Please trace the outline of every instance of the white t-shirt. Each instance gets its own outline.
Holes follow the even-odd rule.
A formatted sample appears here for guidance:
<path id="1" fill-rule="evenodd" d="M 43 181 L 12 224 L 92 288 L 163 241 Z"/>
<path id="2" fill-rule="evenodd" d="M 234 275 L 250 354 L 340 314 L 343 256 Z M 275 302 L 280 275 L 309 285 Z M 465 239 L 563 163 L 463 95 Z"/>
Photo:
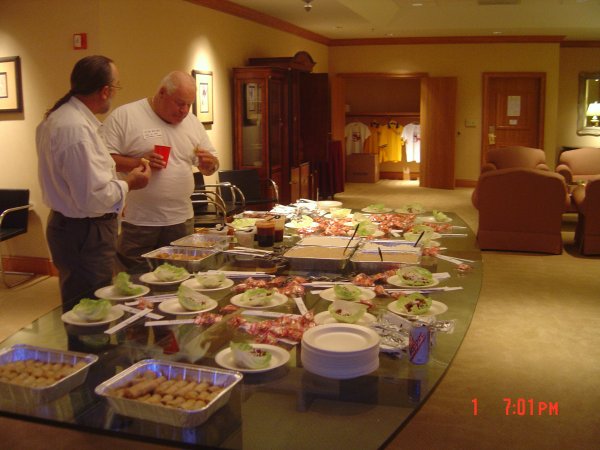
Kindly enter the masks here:
<path id="1" fill-rule="evenodd" d="M 108 213 L 121 211 L 128 191 L 127 183 L 117 178 L 114 161 L 110 156 L 99 133 L 102 125 L 89 108 L 74 96 L 55 111 L 36 128 L 36 142 L 38 157 L 38 176 L 45 204 L 50 208 L 72 218 L 98 217 Z"/>
<path id="2" fill-rule="evenodd" d="M 418 163 L 420 162 L 420 125 L 418 124 L 411 123 L 406 125 L 402 133 L 402 138 L 404 139 L 407 158 L 407 161 L 414 161 Z"/>
<path id="3" fill-rule="evenodd" d="M 192 166 L 198 164 L 198 160 L 193 151 L 197 145 L 206 150 L 216 153 L 201 122 L 191 112 L 180 124 L 172 125 L 162 120 L 152 109 L 147 98 L 121 106 L 114 110 L 106 120 L 104 126 L 104 135 L 107 147 L 111 153 L 134 157 L 139 157 L 153 150 L 155 145 L 171 146 L 167 167 L 161 170 L 153 170 L 149 183 L 144 189 L 131 191 L 127 197 L 126 206 L 123 213 L 123 220 L 138 226 L 166 226 L 181 223 L 193 217 L 193 212 L 190 197 L 194 189 Z"/>
<path id="4" fill-rule="evenodd" d="M 365 124 L 361 122 L 352 122 L 347 124 L 345 128 L 346 150 L 346 154 L 357 153 L 362 153 L 363 151 L 365 141 L 370 135 L 369 127 Z"/>

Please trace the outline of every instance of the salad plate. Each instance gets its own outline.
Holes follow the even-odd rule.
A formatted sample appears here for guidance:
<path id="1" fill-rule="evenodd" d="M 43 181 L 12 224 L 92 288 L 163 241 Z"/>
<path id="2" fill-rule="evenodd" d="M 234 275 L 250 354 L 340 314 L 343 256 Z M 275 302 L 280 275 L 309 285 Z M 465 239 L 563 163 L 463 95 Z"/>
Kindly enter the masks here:
<path id="1" fill-rule="evenodd" d="M 271 359 L 268 366 L 260 369 L 251 369 L 237 366 L 234 360 L 231 348 L 227 347 L 215 355 L 215 362 L 220 366 L 227 369 L 238 371 L 244 373 L 259 373 L 269 371 L 284 365 L 288 362 L 290 355 L 288 351 L 277 346 L 266 344 L 254 344 L 253 342 L 252 347 L 265 350 L 271 353 Z"/>
<path id="2" fill-rule="evenodd" d="M 116 306 L 112 306 L 110 310 L 105 318 L 99 321 L 89 321 L 83 320 L 74 312 L 72 310 L 64 313 L 61 317 L 61 320 L 67 324 L 85 327 L 91 327 L 108 324 L 120 318 L 124 315 L 124 311 L 120 308 Z"/>
<path id="3" fill-rule="evenodd" d="M 329 288 L 324 290 L 319 293 L 320 297 L 326 300 L 331 301 L 340 300 L 342 299 L 335 295 L 334 288 Z M 375 297 L 375 291 L 361 287 L 357 287 L 361 292 L 360 298 L 355 301 L 366 300 L 371 299 Z"/>
<path id="4" fill-rule="evenodd" d="M 421 288 L 426 288 L 435 286 L 439 284 L 439 280 L 435 278 L 432 279 L 430 283 L 417 285 L 413 284 L 408 284 L 397 275 L 394 275 L 387 278 L 387 282 L 395 286 L 402 287 L 418 289 Z"/>
<path id="5" fill-rule="evenodd" d="M 398 305 L 398 301 L 396 300 L 388 304 L 387 309 L 392 312 L 399 315 L 403 316 L 414 317 L 425 317 L 434 316 L 442 314 L 448 310 L 448 307 L 444 303 L 434 300 L 432 302 L 430 309 L 426 312 L 422 314 L 412 314 L 408 313 L 404 307 Z"/>
<path id="6" fill-rule="evenodd" d="M 114 285 L 106 286 L 102 288 L 96 290 L 94 293 L 95 296 L 101 299 L 113 300 L 118 301 L 122 301 L 137 298 L 145 295 L 150 292 L 150 288 L 147 286 L 132 283 L 130 287 L 137 288 L 142 288 L 141 292 L 137 294 L 133 295 L 123 295 L 119 293 Z"/>
<path id="7" fill-rule="evenodd" d="M 140 275 L 139 280 L 147 284 L 160 285 L 166 286 L 167 285 L 174 285 L 188 279 L 192 274 L 187 274 L 179 279 L 170 281 L 162 281 L 157 278 L 153 272 L 148 272 Z"/>
<path id="8" fill-rule="evenodd" d="M 308 216 L 302 216 L 302 218 L 300 219 L 294 219 L 289 222 L 285 224 L 285 227 L 292 229 L 297 229 L 308 228 L 316 225 L 312 218 Z"/>
<path id="9" fill-rule="evenodd" d="M 315 315 L 314 317 L 314 321 L 317 325 L 321 325 L 335 323 L 341 323 L 336 320 L 330 313 L 330 312 L 326 310 Z M 357 321 L 353 323 L 356 325 L 362 325 L 367 326 L 376 321 L 376 317 L 369 313 L 365 312 L 364 315 Z"/>
<path id="10" fill-rule="evenodd" d="M 422 205 L 418 204 L 408 204 L 396 209 L 395 208 L 395 212 L 403 214 L 421 214 L 425 212 L 426 211 L 424 207 Z"/>
<path id="11" fill-rule="evenodd" d="M 425 216 L 423 217 L 419 217 L 415 220 L 418 222 L 427 223 L 448 223 L 452 222 L 453 219 L 450 217 L 446 217 L 446 220 L 438 220 L 433 216 Z"/>
<path id="12" fill-rule="evenodd" d="M 158 309 L 161 311 L 168 314 L 177 315 L 196 315 L 200 313 L 210 311 L 216 308 L 218 304 L 215 300 L 211 299 L 206 299 L 206 307 L 199 310 L 195 310 L 193 311 L 186 309 L 179 303 L 179 299 L 175 297 L 176 298 L 171 298 L 160 303 L 159 302 Z"/>
<path id="13" fill-rule="evenodd" d="M 362 212 L 373 214 L 382 214 L 392 212 L 392 208 L 388 208 L 386 207 L 382 208 L 378 208 L 374 209 L 372 208 L 366 207 L 361 209 Z"/>
<path id="14" fill-rule="evenodd" d="M 196 278 L 192 278 L 184 281 L 182 284 L 183 285 L 200 292 L 207 293 L 207 294 L 213 291 L 217 291 L 228 288 L 234 285 L 234 280 L 227 278 L 225 278 L 218 287 L 212 288 L 206 288 L 202 287 L 200 283 L 198 282 Z"/>
<path id="15" fill-rule="evenodd" d="M 230 300 L 231 304 L 240 307 L 250 309 L 262 309 L 274 307 L 284 304 L 288 301 L 288 297 L 282 294 L 278 293 L 274 293 L 272 297 L 268 303 L 264 305 L 256 306 L 251 306 L 243 299 L 244 293 L 233 296 Z"/>

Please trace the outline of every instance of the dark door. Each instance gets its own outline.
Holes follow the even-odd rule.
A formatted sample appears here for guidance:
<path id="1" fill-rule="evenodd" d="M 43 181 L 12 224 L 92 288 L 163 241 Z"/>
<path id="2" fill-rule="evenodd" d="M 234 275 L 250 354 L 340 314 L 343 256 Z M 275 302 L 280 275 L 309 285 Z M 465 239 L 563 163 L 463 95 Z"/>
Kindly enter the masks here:
<path id="1" fill-rule="evenodd" d="M 543 148 L 543 126 L 544 108 L 545 74 L 541 73 L 483 73 L 483 117 L 482 140 L 482 162 L 485 161 L 485 153 L 490 149 L 512 146 L 523 146 L 537 148 Z"/>

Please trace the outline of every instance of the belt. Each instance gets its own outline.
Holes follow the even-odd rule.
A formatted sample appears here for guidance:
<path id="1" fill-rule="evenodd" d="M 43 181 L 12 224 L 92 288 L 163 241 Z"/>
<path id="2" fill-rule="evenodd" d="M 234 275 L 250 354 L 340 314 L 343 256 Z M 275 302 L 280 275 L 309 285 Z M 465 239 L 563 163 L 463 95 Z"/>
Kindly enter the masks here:
<path id="1" fill-rule="evenodd" d="M 53 210 L 52 209 L 52 213 L 57 215 L 59 217 L 65 219 L 77 221 L 94 221 L 111 220 L 117 218 L 117 213 L 107 213 L 101 216 L 94 217 L 74 218 L 65 216 L 61 213 L 57 211 Z"/>

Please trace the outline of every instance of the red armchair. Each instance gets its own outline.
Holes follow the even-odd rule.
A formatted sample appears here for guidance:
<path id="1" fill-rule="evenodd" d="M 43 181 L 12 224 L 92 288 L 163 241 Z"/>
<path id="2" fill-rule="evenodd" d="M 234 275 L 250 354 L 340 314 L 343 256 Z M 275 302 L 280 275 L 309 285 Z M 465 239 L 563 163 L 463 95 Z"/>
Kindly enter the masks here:
<path id="1" fill-rule="evenodd" d="M 561 174 L 565 179 L 567 184 L 574 184 L 591 179 L 600 174 L 600 148 L 586 147 L 577 149 L 565 151 L 560 155 L 558 164 L 555 171 Z"/>
<path id="2" fill-rule="evenodd" d="M 582 254 L 587 255 L 595 255 L 600 254 L 600 175 L 590 180 L 585 185 L 577 186 L 573 192 L 572 197 L 578 212 L 578 221 L 575 236 L 575 240 Z"/>
<path id="3" fill-rule="evenodd" d="M 519 146 L 513 146 L 489 150 L 486 154 L 486 161 L 481 168 L 482 173 L 492 170 L 521 167 L 526 168 L 550 170 L 546 163 L 546 156 L 543 150 L 534 148 Z"/>
<path id="4" fill-rule="evenodd" d="M 562 253 L 562 237 L 561 233 L 562 215 L 568 207 L 570 201 L 564 179 L 559 174 L 545 170 L 525 168 L 508 168 L 481 173 L 472 199 L 474 205 L 479 211 L 479 223 L 477 239 L 481 249 L 535 252 L 557 254 Z"/>

